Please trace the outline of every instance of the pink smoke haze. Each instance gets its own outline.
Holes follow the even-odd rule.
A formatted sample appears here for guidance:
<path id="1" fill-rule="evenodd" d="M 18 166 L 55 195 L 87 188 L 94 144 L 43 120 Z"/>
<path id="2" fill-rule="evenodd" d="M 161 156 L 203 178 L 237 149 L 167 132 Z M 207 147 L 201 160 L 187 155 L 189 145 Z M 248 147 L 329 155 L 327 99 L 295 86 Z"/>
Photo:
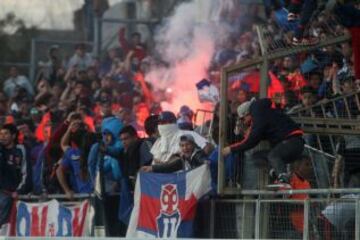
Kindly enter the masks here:
<path id="1" fill-rule="evenodd" d="M 194 56 L 187 60 L 183 62 L 176 64 L 173 69 L 173 75 L 172 82 L 174 83 L 167 87 L 172 89 L 172 102 L 168 104 L 163 104 L 164 110 L 169 110 L 177 113 L 182 105 L 188 105 L 191 109 L 195 110 L 200 109 L 209 108 L 209 105 L 200 103 L 199 101 L 195 84 L 202 79 L 207 77 L 207 73 L 206 71 L 209 66 L 209 64 L 213 51 L 213 47 L 211 42 L 202 42 L 202 46 L 199 46 L 199 50 L 195 50 Z"/>
<path id="2" fill-rule="evenodd" d="M 215 44 L 226 38 L 226 35 L 222 29 L 216 29 L 217 25 L 220 21 L 221 9 L 231 9 L 232 5 L 232 0 L 227 1 L 215 0 L 208 1 L 198 0 L 184 3 L 178 6 L 173 16 L 169 18 L 159 30 L 155 38 L 157 52 L 161 55 L 162 59 L 169 64 L 167 67 L 153 67 L 146 76 L 146 80 L 150 82 L 158 89 L 168 89 L 166 93 L 172 95 L 172 102 L 162 102 L 162 106 L 163 110 L 169 110 L 177 113 L 182 105 L 188 105 L 195 113 L 197 109 L 213 110 L 213 104 L 204 104 L 199 102 L 196 86 L 196 83 L 204 78 L 208 78 L 208 69 L 215 51 Z"/>

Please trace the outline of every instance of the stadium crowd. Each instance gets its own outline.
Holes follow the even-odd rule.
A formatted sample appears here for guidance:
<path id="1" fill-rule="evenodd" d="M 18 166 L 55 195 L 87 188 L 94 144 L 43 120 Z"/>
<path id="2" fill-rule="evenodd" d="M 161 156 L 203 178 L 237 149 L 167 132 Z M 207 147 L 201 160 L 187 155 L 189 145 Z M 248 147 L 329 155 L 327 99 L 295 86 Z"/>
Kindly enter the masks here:
<path id="1" fill-rule="evenodd" d="M 8 209 L 12 198 L 17 198 L 19 194 L 43 194 L 64 193 L 70 200 L 75 193 L 92 193 L 96 188 L 98 173 L 103 173 L 105 193 L 121 192 L 124 187 L 133 190 L 138 171 L 167 173 L 191 169 L 205 163 L 211 164 L 215 186 L 219 121 L 218 106 L 214 109 L 213 124 L 204 123 L 205 127 L 211 127 L 211 135 L 201 136 L 193 122 L 195 110 L 183 105 L 177 113 L 162 111 L 159 102 L 165 100 L 165 94 L 155 89 L 144 77 L 154 61 L 149 48 L 142 41 L 140 33 L 132 33 L 130 39 L 126 39 L 123 27 L 118 33 L 119 47 L 109 49 L 104 59 L 97 59 L 87 52 L 86 45 L 77 44 L 70 59 L 62 59 L 61 47 L 54 45 L 48 51 L 48 60 L 38 68 L 38 76 L 34 85 L 14 67 L 10 69 L 8 79 L 4 80 L 0 94 L 0 209 Z M 293 114 L 318 102 L 325 102 L 342 95 L 350 94 L 360 90 L 359 61 L 359 42 L 353 41 L 317 49 L 315 51 L 293 55 L 271 62 L 269 74 L 271 81 L 280 83 L 273 91 L 266 103 L 261 104 L 264 111 L 272 111 L 272 117 L 281 112 L 281 118 L 286 118 L 290 127 L 276 140 L 275 145 L 289 138 L 288 131 L 292 133 L 298 129 L 286 114 Z M 284 26 L 282 7 L 274 3 L 283 1 L 270 1 L 267 21 L 258 18 L 255 14 L 250 16 L 242 12 L 223 18 L 229 24 L 237 23 L 238 30 L 224 43 L 218 45 L 210 68 L 208 79 L 214 85 L 219 85 L 221 68 L 260 55 L 260 47 L 254 25 L 264 23 L 273 41 L 280 41 L 285 47 L 292 43 L 292 23 Z M 258 94 L 259 87 L 255 87 L 260 75 L 258 68 L 231 77 L 228 122 L 228 132 L 230 147 L 225 151 L 227 176 L 233 178 L 233 167 L 240 155 L 236 154 L 240 149 L 245 150 L 257 144 L 262 139 L 279 133 L 268 133 L 279 129 L 268 125 L 266 131 L 252 132 L 251 123 L 247 129 L 239 122 L 256 111 L 251 98 Z M 333 14 L 321 14 L 312 17 L 309 31 L 312 36 L 323 40 L 328 36 L 348 34 L 348 26 L 336 22 Z M 357 159 L 360 152 L 360 138 L 356 136 L 344 136 L 344 152 L 347 172 L 357 177 L 360 169 Z M 297 163 L 294 178 L 282 179 L 287 183 L 306 181 L 306 176 L 300 175 L 308 165 L 302 166 Z M 350 117 L 358 118 L 360 106 L 354 99 Z M 0 224 L 6 220 L 7 211 L 0 211 Z M 316 146 L 311 137 L 303 135 L 307 144 Z M 339 102 L 338 111 L 345 115 L 345 105 Z M 245 148 L 241 140 L 248 141 L 249 134 L 252 142 Z M 330 24 L 336 24 L 332 33 L 327 32 Z M 359 187 L 348 178 L 347 185 Z M 359 13 L 359 3 L 351 8 Z M 295 135 L 299 141 L 303 134 L 299 131 Z M 278 163 L 269 159 L 272 166 Z M 310 187 L 310 183 L 299 185 Z M 277 48 L 269 42 L 269 47 Z"/>

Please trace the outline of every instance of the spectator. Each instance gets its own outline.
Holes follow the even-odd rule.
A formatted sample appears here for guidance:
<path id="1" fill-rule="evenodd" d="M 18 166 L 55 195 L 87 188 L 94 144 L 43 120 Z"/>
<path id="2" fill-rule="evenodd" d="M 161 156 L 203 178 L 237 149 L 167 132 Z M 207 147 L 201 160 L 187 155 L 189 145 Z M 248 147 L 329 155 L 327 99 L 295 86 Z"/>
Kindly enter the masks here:
<path id="1" fill-rule="evenodd" d="M 30 150 L 30 154 L 29 155 L 31 159 L 32 169 L 32 175 L 33 193 L 38 194 L 42 194 L 47 192 L 46 183 L 44 177 L 46 177 L 46 173 L 45 169 L 46 163 L 46 151 L 49 141 L 51 137 L 51 126 L 50 124 L 43 128 L 44 132 L 44 142 L 36 142 Z"/>
<path id="2" fill-rule="evenodd" d="M 10 77 L 5 81 L 3 86 L 3 90 L 7 96 L 7 97 L 12 98 L 18 95 L 20 89 L 24 89 L 26 93 L 29 97 L 34 95 L 34 91 L 33 87 L 28 79 L 24 76 L 18 74 L 18 71 L 16 67 L 11 67 L 10 70 Z"/>
<path id="3" fill-rule="evenodd" d="M 112 48 L 108 50 L 106 58 L 101 62 L 100 70 L 99 72 L 99 76 L 102 77 L 108 74 L 112 69 L 114 64 L 115 64 L 120 61 L 118 50 L 119 49 L 113 48 Z"/>
<path id="4" fill-rule="evenodd" d="M 135 113 L 131 110 L 133 109 L 128 108 L 124 108 L 119 111 L 119 115 L 118 116 L 120 120 L 125 124 L 123 125 L 130 125 L 134 127 L 137 131 L 140 131 L 144 129 L 142 127 L 137 124 Z"/>
<path id="5" fill-rule="evenodd" d="M 146 48 L 141 42 L 142 41 L 141 36 L 141 34 L 137 32 L 132 33 L 131 36 L 131 42 L 129 43 L 125 38 L 125 28 L 121 28 L 119 31 L 119 42 L 121 47 L 124 51 L 124 55 L 126 56 L 130 51 L 133 51 L 132 64 L 133 65 L 138 68 L 139 67 L 141 62 L 146 56 L 147 55 Z"/>
<path id="6" fill-rule="evenodd" d="M 11 124 L 5 124 L 0 131 L 0 143 L 2 147 L 1 156 L 1 182 L 0 186 L 2 190 L 14 198 L 17 198 L 18 194 L 28 193 L 29 189 L 30 171 L 28 164 L 28 161 L 25 148 L 23 145 L 17 143 L 18 135 L 18 131 L 15 125 Z"/>
<path id="7" fill-rule="evenodd" d="M 268 99 L 254 100 L 246 102 L 239 106 L 238 111 L 239 119 L 243 121 L 245 126 L 249 128 L 243 140 L 232 145 L 225 147 L 222 152 L 226 156 L 233 152 L 243 152 L 256 146 L 260 141 L 265 139 L 270 141 L 272 148 L 268 155 L 268 159 L 271 165 L 275 170 L 278 182 L 288 187 L 290 178 L 286 171 L 286 163 L 290 163 L 300 155 L 304 148 L 303 131 L 285 114 L 277 110 L 271 108 L 271 101 Z"/>
<path id="8" fill-rule="evenodd" d="M 151 152 L 154 155 L 153 164 L 163 163 L 169 161 L 172 155 L 180 152 L 179 142 L 181 136 L 185 134 L 189 134 L 193 136 L 196 143 L 201 149 L 203 149 L 206 154 L 209 154 L 212 150 L 211 144 L 207 142 L 204 138 L 195 132 L 194 131 L 180 130 L 176 123 L 176 118 L 173 112 L 165 111 L 160 114 L 159 118 L 158 127 L 160 138 L 156 141 L 152 147 Z"/>
<path id="9" fill-rule="evenodd" d="M 313 0 L 291 0 L 291 3 L 289 9 L 288 19 L 289 21 L 293 21 L 299 18 L 299 14 L 301 10 L 301 12 L 299 24 L 296 29 L 295 32 L 292 42 L 295 45 L 312 45 L 317 43 L 319 39 L 315 38 L 305 37 L 304 34 L 305 29 L 310 21 L 313 14 L 316 9 L 317 5 L 317 1 Z"/>
<path id="10" fill-rule="evenodd" d="M 41 67 L 40 74 L 45 78 L 49 80 L 49 84 L 52 86 L 59 80 L 57 74 L 59 69 L 63 67 L 63 63 L 62 61 L 60 47 L 57 45 L 52 45 L 48 50 L 48 57 L 47 62 L 39 62 L 39 67 Z"/>
<path id="11" fill-rule="evenodd" d="M 177 123 L 180 129 L 184 130 L 188 130 L 192 131 L 193 129 L 193 120 L 194 114 L 193 112 L 188 106 L 184 105 L 180 108 L 178 115 Z"/>
<path id="12" fill-rule="evenodd" d="M 144 125 L 145 131 L 148 137 L 147 140 L 150 145 L 150 150 L 158 137 L 159 139 L 158 125 L 158 121 L 159 115 L 151 115 L 145 120 Z"/>
<path id="13" fill-rule="evenodd" d="M 297 110 L 305 108 L 308 108 L 312 106 L 316 103 L 317 98 L 315 89 L 309 86 L 306 86 L 302 88 L 300 92 L 300 97 L 301 103 L 295 106 L 286 113 L 290 115 L 297 111 Z M 310 108 L 306 110 L 307 113 L 305 114 L 311 116 L 312 112 L 311 114 Z"/>
<path id="14" fill-rule="evenodd" d="M 67 198 L 72 199 L 74 193 L 91 193 L 93 190 L 93 185 L 89 175 L 87 163 L 87 157 L 91 146 L 93 142 L 92 135 L 86 130 L 86 126 L 80 121 L 73 121 L 66 132 L 61 141 L 61 146 L 64 153 L 63 157 L 60 162 L 59 166 L 56 171 L 57 178 L 62 188 L 65 193 Z M 67 181 L 65 176 L 66 172 L 70 174 L 70 187 Z"/>
<path id="15" fill-rule="evenodd" d="M 123 172 L 124 175 L 132 181 L 132 188 L 134 188 L 135 181 L 138 170 L 143 166 L 151 164 L 153 157 L 150 151 L 149 144 L 143 139 L 139 138 L 136 129 L 132 126 L 129 125 L 125 127 L 120 131 L 120 138 L 123 144 L 124 148 L 123 154 L 120 157 L 120 161 Z"/>
<path id="16" fill-rule="evenodd" d="M 92 145 L 90 152 L 88 156 L 88 166 L 91 179 L 94 184 L 96 179 L 99 168 L 101 161 L 103 161 L 103 170 L 106 178 L 105 181 L 105 192 L 116 192 L 119 188 L 118 184 L 122 174 L 120 168 L 118 160 L 113 157 L 119 155 L 123 149 L 123 146 L 119 138 L 119 134 L 123 127 L 123 124 L 117 118 L 113 117 L 106 117 L 102 122 L 102 127 L 101 131 L 102 135 L 101 141 Z"/>
<path id="17" fill-rule="evenodd" d="M 88 69 L 92 64 L 93 63 L 93 59 L 90 53 L 86 53 L 86 45 L 84 44 L 77 44 L 75 48 L 75 52 L 73 56 L 70 59 L 68 63 L 68 69 L 75 68 L 78 70 L 82 70 L 84 71 Z"/>
<path id="18" fill-rule="evenodd" d="M 290 225 L 286 224 L 288 223 L 282 219 L 281 231 L 275 236 L 284 239 L 293 239 L 301 237 L 304 229 L 304 209 L 302 204 L 293 204 L 285 203 L 283 204 L 276 204 L 275 208 L 279 211 L 276 213 L 286 217 L 284 218 L 289 221 Z M 290 185 L 293 190 L 300 190 L 311 189 L 310 181 L 312 176 L 312 167 L 311 160 L 308 156 L 304 155 L 292 163 L 292 174 L 290 180 Z M 289 199 L 298 200 L 305 200 L 311 197 L 307 194 L 295 194 L 287 196 Z M 274 227 L 276 230 L 279 218 L 276 218 L 274 223 Z"/>
<path id="19" fill-rule="evenodd" d="M 168 162 L 163 163 L 155 164 L 151 166 L 145 166 L 141 169 L 146 172 L 151 172 L 166 173 L 175 172 L 181 170 L 190 170 L 200 166 L 209 161 L 204 151 L 199 148 L 196 144 L 193 136 L 188 134 L 189 135 L 182 135 L 180 138 L 180 149 L 181 149 L 179 154 L 174 154 Z"/>
<path id="20" fill-rule="evenodd" d="M 360 11 L 358 7 L 355 3 L 350 3 L 344 4 L 345 1 L 336 1 L 337 4 L 336 4 L 334 8 L 334 12 L 338 17 L 340 21 L 343 25 L 349 29 L 352 37 L 352 42 L 354 61 L 354 68 L 355 66 L 354 73 L 356 79 L 360 79 L 360 69 L 359 65 L 360 59 L 360 48 L 358 44 L 360 36 L 359 31 L 360 33 L 360 24 L 359 19 L 360 15 Z"/>

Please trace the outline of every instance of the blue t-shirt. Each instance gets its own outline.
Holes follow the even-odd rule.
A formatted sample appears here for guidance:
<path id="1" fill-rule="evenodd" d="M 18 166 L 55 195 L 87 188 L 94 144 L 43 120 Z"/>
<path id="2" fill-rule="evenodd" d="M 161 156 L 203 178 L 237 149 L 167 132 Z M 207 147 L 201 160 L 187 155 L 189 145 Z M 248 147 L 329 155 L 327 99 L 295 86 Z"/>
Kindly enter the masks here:
<path id="1" fill-rule="evenodd" d="M 70 176 L 71 188 L 75 193 L 89 193 L 93 192 L 93 188 L 91 179 L 90 174 L 86 180 L 82 180 L 81 176 L 80 161 L 80 150 L 77 148 L 68 148 L 65 152 L 63 158 L 61 162 L 61 165 L 70 172 Z"/>

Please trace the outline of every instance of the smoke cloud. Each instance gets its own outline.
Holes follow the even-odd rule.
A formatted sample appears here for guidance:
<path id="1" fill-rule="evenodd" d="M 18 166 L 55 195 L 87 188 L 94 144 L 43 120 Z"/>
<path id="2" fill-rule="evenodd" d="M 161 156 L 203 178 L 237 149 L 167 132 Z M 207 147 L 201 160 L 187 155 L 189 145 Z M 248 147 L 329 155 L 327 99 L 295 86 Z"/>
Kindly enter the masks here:
<path id="1" fill-rule="evenodd" d="M 172 102 L 168 103 L 163 102 L 162 106 L 164 110 L 170 110 L 176 113 L 182 105 L 187 105 L 194 110 L 199 109 L 208 109 L 210 106 L 205 106 L 199 102 L 195 85 L 200 80 L 207 77 L 207 70 L 210 66 L 212 57 L 216 50 L 216 46 L 227 38 L 230 31 L 225 25 L 221 23 L 221 18 L 224 12 L 230 11 L 234 7 L 233 0 L 221 1 L 223 0 L 194 0 L 179 5 L 172 16 L 167 19 L 157 32 L 155 37 L 156 51 L 166 63 L 166 67 L 153 67 L 146 76 L 146 80 L 152 83 L 156 88 L 165 89 L 173 94 Z"/>

